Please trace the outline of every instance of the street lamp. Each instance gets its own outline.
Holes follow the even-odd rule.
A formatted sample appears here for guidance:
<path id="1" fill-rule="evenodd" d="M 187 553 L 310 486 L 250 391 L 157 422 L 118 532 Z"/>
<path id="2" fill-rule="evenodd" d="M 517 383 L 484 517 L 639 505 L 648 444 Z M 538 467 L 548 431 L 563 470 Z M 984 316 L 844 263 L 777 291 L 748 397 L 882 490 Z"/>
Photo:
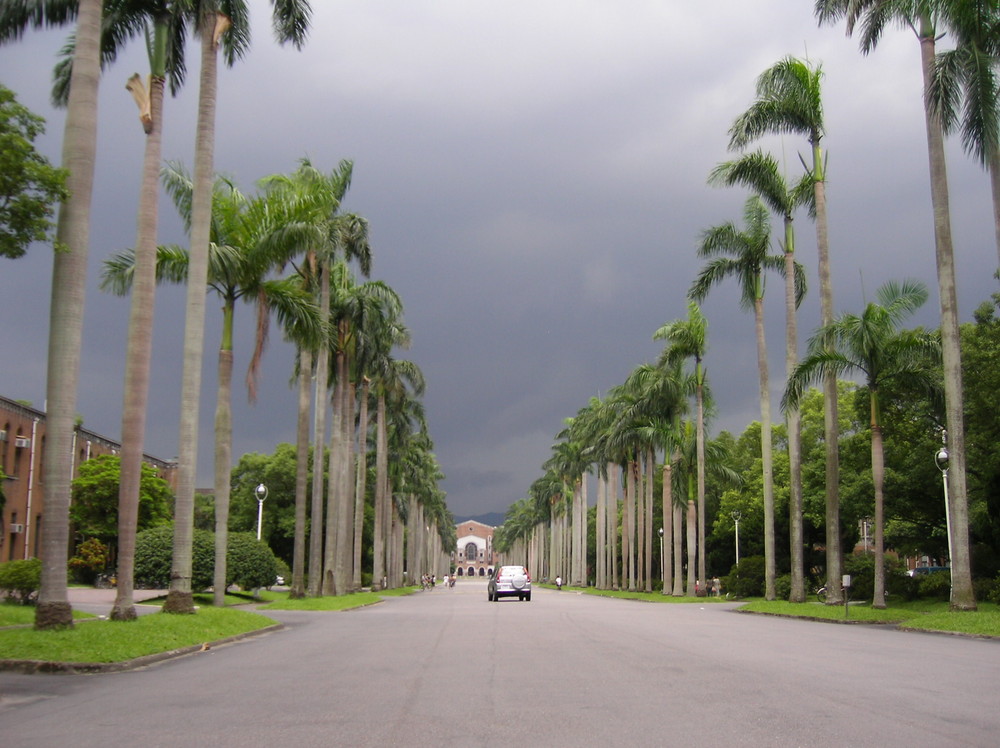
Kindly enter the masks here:
<path id="1" fill-rule="evenodd" d="M 255 490 L 255 492 L 258 502 L 257 537 L 257 541 L 261 541 L 262 511 L 263 503 L 268 494 L 268 489 L 263 483 L 259 483 Z"/>
<path id="2" fill-rule="evenodd" d="M 948 552 L 949 570 L 951 569 L 952 555 L 952 539 L 950 517 L 949 495 L 948 486 L 949 454 L 946 447 L 947 441 L 947 432 L 942 429 L 942 445 L 935 455 L 935 463 L 942 475 L 944 493 L 946 520 L 946 528 L 948 544 Z M 952 577 L 952 591 L 953 589 L 953 575 Z"/>
<path id="3" fill-rule="evenodd" d="M 658 533 L 660 541 L 661 571 L 662 588 L 660 592 L 664 595 L 667 595 L 666 574 L 666 563 L 664 553 L 664 528 L 660 526 Z"/>
<path id="4" fill-rule="evenodd" d="M 739 522 L 742 516 L 740 510 L 733 510 L 731 515 L 735 525 L 735 541 L 736 563 L 738 566 L 739 562 Z"/>

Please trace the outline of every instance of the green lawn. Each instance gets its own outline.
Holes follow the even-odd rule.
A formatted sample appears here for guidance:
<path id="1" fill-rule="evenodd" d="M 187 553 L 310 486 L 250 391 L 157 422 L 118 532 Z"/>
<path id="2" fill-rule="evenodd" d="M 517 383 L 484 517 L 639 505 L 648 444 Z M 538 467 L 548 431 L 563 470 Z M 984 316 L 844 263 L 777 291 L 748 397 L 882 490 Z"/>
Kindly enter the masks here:
<path id="1" fill-rule="evenodd" d="M 831 606 L 813 602 L 795 604 L 782 601 L 771 601 L 755 600 L 741 607 L 740 611 L 774 615 L 838 621 L 852 621 L 872 623 L 891 623 L 907 629 L 961 633 L 990 637 L 1000 637 L 1000 608 L 996 604 L 980 602 L 976 612 L 955 612 L 949 611 L 947 602 L 922 600 L 907 602 L 891 602 L 885 610 L 874 609 L 868 604 L 851 604 L 846 614 L 843 606 Z"/>
<path id="2" fill-rule="evenodd" d="M 208 607 L 202 607 L 193 615 L 176 615 L 158 614 L 146 615 L 128 623 L 105 620 L 86 621 L 76 624 L 72 629 L 36 631 L 29 627 L 0 630 L 0 651 L 5 659 L 84 663 L 107 663 L 124 661 L 143 656 L 215 641 L 265 628 L 274 624 L 273 620 L 249 611 Z"/>
<path id="3" fill-rule="evenodd" d="M 33 625 L 35 616 L 35 607 L 12 603 L 4 603 L 0 605 L 0 627 L 23 625 Z M 94 616 L 88 613 L 74 610 L 73 613 L 75 619 L 80 619 L 93 618 Z"/>

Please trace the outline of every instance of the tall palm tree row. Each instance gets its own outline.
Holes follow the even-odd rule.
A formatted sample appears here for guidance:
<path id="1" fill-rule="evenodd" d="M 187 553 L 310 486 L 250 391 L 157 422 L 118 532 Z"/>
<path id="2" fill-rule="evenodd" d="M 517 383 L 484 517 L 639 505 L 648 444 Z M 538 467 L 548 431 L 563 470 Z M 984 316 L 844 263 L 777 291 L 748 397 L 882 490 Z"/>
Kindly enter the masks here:
<path id="1" fill-rule="evenodd" d="M 190 236 L 190 252 L 185 320 L 178 458 L 177 493 L 175 503 L 173 557 L 170 589 L 164 605 L 165 612 L 190 614 L 195 612 L 191 587 L 191 567 L 194 501 L 205 308 L 204 288 L 207 282 L 212 212 L 218 49 L 225 36 L 224 53 L 227 64 L 231 65 L 249 49 L 249 15 L 245 0 L 201 0 L 193 4 L 194 26 L 201 43 L 201 54 Z M 274 31 L 280 43 L 290 42 L 300 49 L 307 34 L 311 9 L 306 0 L 272 0 Z"/>
<path id="2" fill-rule="evenodd" d="M 918 282 L 908 281 L 902 283 L 890 282 L 877 289 L 877 302 L 868 303 L 861 315 L 845 314 L 817 332 L 809 342 L 809 355 L 796 367 L 788 381 L 782 404 L 787 407 L 801 400 L 807 384 L 831 371 L 838 375 L 857 373 L 862 375 L 869 394 L 870 412 L 872 477 L 874 486 L 874 608 L 885 608 L 884 524 L 883 505 L 884 465 L 880 391 L 891 382 L 930 392 L 934 389 L 934 372 L 940 358 L 940 345 L 934 336 L 921 331 L 899 330 L 897 325 L 925 302 L 928 294 L 926 287 Z"/>
<path id="3" fill-rule="evenodd" d="M 69 511 L 75 419 L 87 261 L 89 252 L 90 211 L 97 140 L 97 96 L 99 87 L 102 4 L 101 0 L 80 0 L 79 4 L 53 1 L 35 3 L 6 3 L 0 10 L 0 44 L 18 39 L 29 27 L 58 26 L 76 20 L 76 39 L 62 150 L 62 166 L 68 170 L 67 197 L 59 207 L 55 246 L 64 249 L 54 253 L 51 295 L 46 393 L 47 411 L 47 433 L 44 449 L 44 495 L 46 519 L 41 532 L 42 571 L 34 624 L 38 630 L 73 626 L 72 609 L 67 597 L 67 569 L 69 538 Z"/>
<path id="4" fill-rule="evenodd" d="M 784 235 L 782 243 L 784 261 L 786 332 L 786 377 L 790 377 L 798 362 L 797 309 L 802 297 L 795 287 L 795 234 L 793 225 L 795 209 L 804 206 L 811 209 L 815 204 L 814 180 L 811 174 L 805 173 L 795 184 L 789 184 L 781 174 L 776 158 L 759 150 L 720 164 L 710 174 L 709 183 L 728 186 L 741 185 L 749 188 L 783 221 Z M 801 452 L 801 422 L 798 407 L 789 407 L 785 411 L 788 440 L 789 470 L 789 511 L 791 571 L 790 602 L 805 602 L 805 579 L 803 533 L 803 506 Z"/>
<path id="5" fill-rule="evenodd" d="M 813 192 L 811 212 L 815 219 L 821 324 L 829 324 L 834 316 L 826 200 L 826 167 L 821 145 L 825 130 L 822 94 L 822 67 L 791 57 L 786 57 L 762 73 L 757 79 L 756 98 L 749 108 L 735 120 L 730 129 L 730 149 L 742 148 L 768 134 L 797 134 L 807 137 L 811 152 L 807 176 Z M 826 510 L 827 588 L 836 593 L 840 588 L 843 561 L 840 540 L 839 476 L 837 385 L 834 376 L 828 375 L 823 381 L 826 460 Z M 795 597 L 804 599 L 804 590 L 795 589 Z M 790 359 L 790 348 L 786 348 L 786 369 Z M 786 290 L 786 315 L 790 296 Z M 799 545 L 797 526 L 794 545 Z M 791 222 L 786 222 L 786 236 Z M 835 594 L 830 599 L 840 597 Z"/>
<path id="6" fill-rule="evenodd" d="M 942 115 L 932 103 L 932 96 L 924 95 L 924 115 L 927 139 L 941 325 L 942 364 L 944 372 L 945 416 L 949 445 L 948 497 L 951 523 L 953 592 L 951 606 L 957 610 L 976 610 L 976 604 L 972 581 L 967 484 L 958 303 Z M 815 0 L 815 14 L 821 24 L 845 20 L 848 35 L 860 24 L 862 53 L 867 54 L 877 46 L 887 25 L 891 24 L 912 30 L 920 45 L 921 73 L 925 92 L 929 92 L 935 75 L 936 43 L 941 32 L 956 30 L 959 41 L 967 38 L 967 15 L 975 6 L 958 0 Z M 988 141 L 983 140 L 984 152 L 988 153 Z M 984 138 L 996 137 L 983 133 Z"/>
<path id="7" fill-rule="evenodd" d="M 745 230 L 740 230 L 731 222 L 706 230 L 698 254 L 709 260 L 692 285 L 690 295 L 694 300 L 702 301 L 711 288 L 729 277 L 735 277 L 740 288 L 740 305 L 745 309 L 752 309 L 754 314 L 757 346 L 761 410 L 761 441 L 765 535 L 765 596 L 769 601 L 775 599 L 776 560 L 775 553 L 773 466 L 769 379 L 763 315 L 764 274 L 767 270 L 784 273 L 784 258 L 770 254 L 770 229 L 767 211 L 759 197 L 752 196 L 747 200 L 744 212 Z M 803 287 L 801 267 L 796 274 L 799 288 Z"/>

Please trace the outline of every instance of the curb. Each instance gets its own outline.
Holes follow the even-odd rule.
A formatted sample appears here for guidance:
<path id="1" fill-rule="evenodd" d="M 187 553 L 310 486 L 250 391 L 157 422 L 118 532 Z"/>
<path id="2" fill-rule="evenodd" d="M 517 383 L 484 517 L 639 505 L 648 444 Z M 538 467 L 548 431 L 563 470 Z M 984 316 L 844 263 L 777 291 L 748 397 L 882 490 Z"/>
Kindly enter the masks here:
<path id="1" fill-rule="evenodd" d="M 139 657 L 130 660 L 108 663 L 91 663 L 59 662 L 39 660 L 0 660 L 0 671 L 17 672 L 24 674 L 46 673 L 53 674 L 97 674 L 129 671 L 156 664 L 160 662 L 210 650 L 211 648 L 241 641 L 260 635 L 276 632 L 285 628 L 285 624 L 277 623 L 269 626 L 229 637 L 213 642 L 204 643 Z"/>

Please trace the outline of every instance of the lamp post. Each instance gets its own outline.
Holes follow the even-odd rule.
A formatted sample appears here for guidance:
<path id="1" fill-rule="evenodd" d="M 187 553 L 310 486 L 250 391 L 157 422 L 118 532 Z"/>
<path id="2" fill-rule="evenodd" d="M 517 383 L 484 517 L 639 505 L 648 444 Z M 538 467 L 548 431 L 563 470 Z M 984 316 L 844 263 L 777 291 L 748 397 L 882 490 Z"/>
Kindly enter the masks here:
<path id="1" fill-rule="evenodd" d="M 946 523 L 946 528 L 948 544 L 948 559 L 950 575 L 952 580 L 951 589 L 953 592 L 953 576 L 951 571 L 952 549 L 952 541 L 948 484 L 949 454 L 946 447 L 947 439 L 947 432 L 942 429 L 942 446 L 935 454 L 935 463 L 942 475 L 945 505 Z M 951 600 L 951 592 L 949 598 Z"/>
<path id="2" fill-rule="evenodd" d="M 739 522 L 742 516 L 740 510 L 733 510 L 731 514 L 735 525 L 735 543 L 736 563 L 738 566 L 739 560 Z"/>
<path id="3" fill-rule="evenodd" d="M 268 494 L 268 489 L 263 483 L 259 483 L 255 490 L 255 492 L 258 502 L 257 537 L 257 541 L 261 541 L 262 511 L 263 503 Z"/>
<path id="4" fill-rule="evenodd" d="M 664 596 L 667 594 L 666 573 L 666 566 L 664 552 L 664 528 L 660 527 L 658 531 L 660 542 L 661 570 L 661 575 L 662 585 L 661 592 Z"/>

